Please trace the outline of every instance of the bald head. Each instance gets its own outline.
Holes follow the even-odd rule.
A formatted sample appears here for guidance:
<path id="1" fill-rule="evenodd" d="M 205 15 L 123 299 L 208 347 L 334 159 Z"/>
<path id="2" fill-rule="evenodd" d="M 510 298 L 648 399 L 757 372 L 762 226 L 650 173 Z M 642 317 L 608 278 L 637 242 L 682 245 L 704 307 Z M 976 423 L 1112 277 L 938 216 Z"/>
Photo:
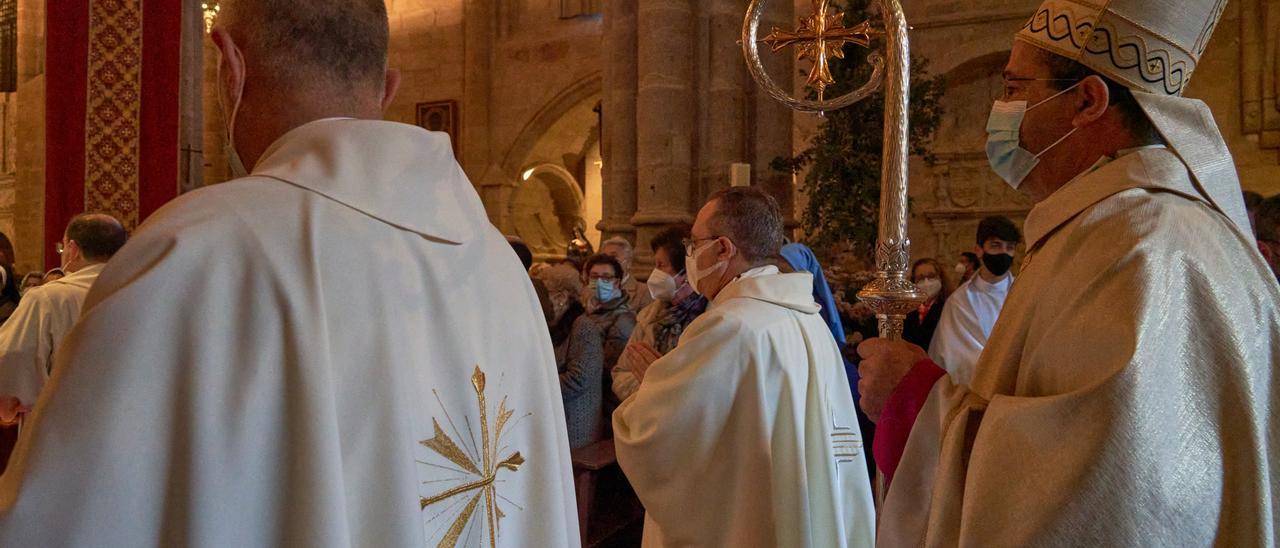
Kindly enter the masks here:
<path id="1" fill-rule="evenodd" d="M 93 263 L 107 262 L 125 243 L 127 238 L 127 232 L 123 225 L 115 218 L 107 214 L 95 213 L 87 213 L 75 216 L 68 225 L 66 232 L 66 241 L 75 243 L 78 247 L 80 255 L 87 261 Z"/>
<path id="2" fill-rule="evenodd" d="M 381 91 L 386 67 L 389 35 L 387 11 L 383 0 L 224 0 L 217 25 L 228 32 L 243 53 L 250 73 L 262 77 L 275 76 L 292 83 L 312 86 L 328 84 Z"/>

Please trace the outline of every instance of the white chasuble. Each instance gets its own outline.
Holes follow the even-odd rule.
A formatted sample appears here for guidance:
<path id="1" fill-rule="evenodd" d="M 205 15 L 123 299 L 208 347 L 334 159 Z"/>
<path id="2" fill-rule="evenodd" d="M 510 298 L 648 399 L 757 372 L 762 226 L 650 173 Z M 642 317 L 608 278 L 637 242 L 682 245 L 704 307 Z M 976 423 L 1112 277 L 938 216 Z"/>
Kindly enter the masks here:
<path id="1" fill-rule="evenodd" d="M 874 516 L 861 436 L 840 352 L 812 297 L 812 277 L 809 273 L 781 274 L 772 266 L 747 273 L 724 288 L 704 314 L 689 325 L 676 348 L 650 366 L 637 391 L 613 413 L 618 460 L 647 510 L 644 546 L 754 547 L 821 547 L 870 546 L 874 537 Z"/>
<path id="2" fill-rule="evenodd" d="M 0 328 L 0 396 L 13 396 L 26 408 L 33 408 L 49 376 L 54 353 L 79 318 L 84 301 L 90 289 L 103 269 L 104 264 L 96 263 L 84 267 L 62 278 L 32 289 L 24 297 L 12 315 Z"/>
<path id="3" fill-rule="evenodd" d="M 286 134 L 267 150 L 251 176 L 184 195 L 153 216 L 112 260 L 87 298 L 82 319 L 58 353 L 51 381 L 0 485 L 0 546 L 370 546 L 577 546 L 578 540 L 569 451 L 552 347 L 533 288 L 506 240 L 490 224 L 477 194 L 454 159 L 447 136 L 396 123 L 345 119 L 312 122 Z"/>
<path id="4" fill-rule="evenodd" d="M 946 375 L 934 386 L 917 419 L 889 491 L 880 524 L 882 546 L 1275 546 L 1277 518 L 1276 475 L 1280 433 L 1275 413 L 1280 387 L 1274 374 L 1280 362 L 1280 290 L 1249 235 L 1211 205 L 1194 186 L 1183 163 L 1168 149 L 1151 149 L 1130 153 L 1072 181 L 1032 210 L 1025 224 L 1030 250 L 979 363 L 971 387 L 955 384 Z"/>
<path id="5" fill-rule="evenodd" d="M 947 299 L 936 330 L 929 347 L 929 354 L 936 364 L 945 369 L 958 384 L 968 384 L 972 378 L 973 371 L 998 317 L 1014 278 L 1011 274 L 1002 277 L 993 284 L 983 279 L 980 274 L 975 274 L 971 279 L 963 284 Z"/>

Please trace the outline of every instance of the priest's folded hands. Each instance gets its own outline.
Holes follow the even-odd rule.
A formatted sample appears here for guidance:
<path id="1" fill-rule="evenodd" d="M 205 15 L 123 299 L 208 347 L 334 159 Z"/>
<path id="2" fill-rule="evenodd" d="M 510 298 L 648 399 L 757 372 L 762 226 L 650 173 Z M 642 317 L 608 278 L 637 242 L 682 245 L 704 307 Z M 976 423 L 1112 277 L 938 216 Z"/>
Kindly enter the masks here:
<path id="1" fill-rule="evenodd" d="M 928 354 L 920 347 L 910 343 L 879 338 L 872 338 L 860 344 L 857 350 L 862 359 L 858 368 L 860 378 L 858 386 L 861 395 L 860 406 L 873 422 L 879 422 L 881 414 L 890 396 L 898 385 L 916 364 L 929 359 Z"/>

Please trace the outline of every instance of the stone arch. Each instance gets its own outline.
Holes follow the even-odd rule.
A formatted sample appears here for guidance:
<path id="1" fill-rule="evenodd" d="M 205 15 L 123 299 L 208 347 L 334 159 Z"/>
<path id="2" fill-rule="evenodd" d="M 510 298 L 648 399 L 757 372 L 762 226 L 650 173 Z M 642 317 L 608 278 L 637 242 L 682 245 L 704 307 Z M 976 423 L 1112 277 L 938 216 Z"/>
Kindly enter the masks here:
<path id="1" fill-rule="evenodd" d="M 982 151 L 984 143 L 986 121 L 992 102 L 1002 94 L 1001 74 L 1010 54 L 1008 49 L 980 55 L 962 62 L 944 73 L 942 77 L 945 84 L 945 92 L 942 99 L 945 115 L 936 142 L 940 144 L 950 143 L 951 147 L 940 151 L 951 153 Z"/>
<path id="2" fill-rule="evenodd" d="M 563 257 L 568 242 L 573 238 L 574 230 L 585 227 L 586 222 L 583 216 L 584 194 L 576 178 L 565 168 L 557 164 L 545 163 L 527 168 L 521 174 L 508 206 L 508 214 L 516 233 L 531 249 L 539 261 Z"/>
<path id="3" fill-rule="evenodd" d="M 562 257 L 575 229 L 582 229 L 589 240 L 599 239 L 593 231 L 600 215 L 601 168 L 599 160 L 599 117 L 595 108 L 601 100 L 601 79 L 598 73 L 577 81 L 560 92 L 528 120 L 497 165 L 505 190 L 502 200 L 495 204 L 503 229 L 516 234 L 526 241 L 540 261 Z"/>
<path id="4" fill-rule="evenodd" d="M 570 111 L 602 93 L 602 73 L 595 72 L 570 85 L 555 96 L 526 123 L 504 156 L 500 166 L 505 175 L 514 176 L 519 174 L 523 163 L 543 136 Z"/>

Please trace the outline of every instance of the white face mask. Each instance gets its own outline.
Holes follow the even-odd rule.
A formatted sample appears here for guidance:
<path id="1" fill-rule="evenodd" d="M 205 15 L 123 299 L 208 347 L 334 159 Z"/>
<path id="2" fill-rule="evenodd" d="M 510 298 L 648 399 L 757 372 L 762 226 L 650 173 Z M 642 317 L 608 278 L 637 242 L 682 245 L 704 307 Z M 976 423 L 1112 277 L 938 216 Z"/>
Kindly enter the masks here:
<path id="1" fill-rule="evenodd" d="M 678 289 L 678 285 L 674 277 L 662 270 L 655 268 L 651 273 L 646 284 L 651 295 L 656 300 L 667 302 L 673 300 Z"/>
<path id="2" fill-rule="evenodd" d="M 967 273 L 967 268 L 965 264 L 961 263 L 957 263 L 954 268 L 954 271 L 958 274 L 962 276 Z"/>
<path id="3" fill-rule="evenodd" d="M 940 293 L 942 286 L 941 281 L 935 277 L 916 281 L 917 288 L 926 295 L 927 298 L 931 299 Z"/>
<path id="4" fill-rule="evenodd" d="M 1033 153 L 1021 146 L 1020 133 L 1024 117 L 1027 112 L 1056 98 L 1079 86 L 1079 82 L 1029 107 L 1026 101 L 994 101 L 986 128 L 988 135 L 986 151 L 992 170 L 1014 189 L 1018 189 L 1024 180 L 1038 164 L 1042 156 L 1076 132 L 1079 128 L 1075 127 L 1048 147 L 1038 153 Z"/>
<path id="5" fill-rule="evenodd" d="M 695 248 L 693 252 L 686 257 L 687 279 L 694 292 L 705 295 L 699 287 L 700 282 L 708 277 L 719 275 L 727 268 L 728 260 L 722 260 L 718 262 L 705 272 L 699 268 L 697 259 L 703 251 L 709 248 L 717 240 L 712 240 L 700 248 Z"/>
<path id="6" fill-rule="evenodd" d="M 234 125 L 242 99 L 244 82 L 242 81 L 238 87 L 230 110 L 229 111 L 221 89 L 217 93 L 220 106 L 225 118 L 226 137 L 223 146 L 224 152 L 227 156 L 230 167 L 232 180 L 248 176 L 249 173 L 235 147 L 234 142 Z M 221 77 L 221 59 L 218 65 L 218 82 L 220 86 L 223 81 Z"/>

